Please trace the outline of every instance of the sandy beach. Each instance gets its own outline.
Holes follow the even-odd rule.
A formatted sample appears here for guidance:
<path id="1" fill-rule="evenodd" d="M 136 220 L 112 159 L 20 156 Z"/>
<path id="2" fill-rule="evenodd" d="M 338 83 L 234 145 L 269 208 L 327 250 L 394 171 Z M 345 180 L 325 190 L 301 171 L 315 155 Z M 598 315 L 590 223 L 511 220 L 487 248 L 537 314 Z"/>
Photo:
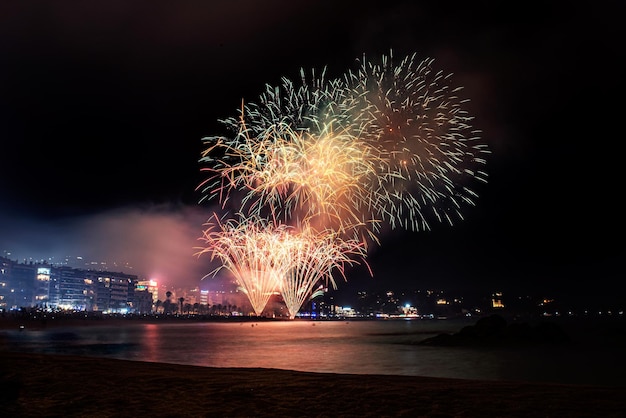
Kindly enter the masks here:
<path id="1" fill-rule="evenodd" d="M 68 356 L 15 353 L 4 351 L 0 353 L 0 416 L 7 417 L 298 417 L 447 417 L 495 416 L 500 417 L 623 417 L 626 410 L 626 388 L 481 381 L 404 376 L 325 374 L 271 369 L 215 368 Z"/>

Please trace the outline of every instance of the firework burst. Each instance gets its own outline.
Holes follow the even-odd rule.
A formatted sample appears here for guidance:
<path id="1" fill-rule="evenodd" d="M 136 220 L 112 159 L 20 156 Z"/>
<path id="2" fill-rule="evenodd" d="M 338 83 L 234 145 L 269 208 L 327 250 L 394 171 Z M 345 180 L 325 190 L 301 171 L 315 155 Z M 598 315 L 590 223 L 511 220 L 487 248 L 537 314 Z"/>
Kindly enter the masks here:
<path id="1" fill-rule="evenodd" d="M 358 71 L 348 73 L 346 80 L 354 95 L 364 101 L 360 107 L 366 110 L 371 119 L 360 139 L 379 150 L 380 160 L 385 161 L 384 170 L 379 173 L 381 179 L 379 184 L 383 186 L 378 195 L 385 196 L 372 206 L 377 216 L 390 223 L 392 227 L 400 226 L 412 230 L 429 229 L 429 222 L 434 219 L 452 224 L 455 219 L 463 219 L 463 206 L 473 206 L 478 195 L 467 186 L 470 180 L 487 181 L 487 174 L 483 169 L 489 152 L 485 143 L 481 142 L 479 131 L 472 128 L 471 123 L 473 119 L 465 108 L 467 101 L 458 96 L 463 88 L 452 85 L 452 75 L 433 70 L 433 59 L 417 60 L 415 54 L 406 57 L 395 65 L 391 54 L 382 58 L 379 64 L 363 60 Z"/>
<path id="2" fill-rule="evenodd" d="M 275 225 L 263 219 L 242 218 L 223 222 L 215 215 L 206 223 L 202 238 L 206 247 L 198 247 L 196 255 L 200 256 L 205 253 L 211 253 L 211 259 L 219 258 L 223 263 L 210 274 L 214 275 L 223 268 L 229 270 L 237 283 L 246 294 L 256 314 L 260 316 L 270 297 L 279 287 L 280 282 L 290 267 L 291 261 L 285 251 L 286 247 L 283 242 L 289 237 L 288 227 L 281 225 Z"/>
<path id="3" fill-rule="evenodd" d="M 264 133 L 276 126 L 287 125 L 296 132 L 305 131 L 313 135 L 318 135 L 325 131 L 330 124 L 337 129 L 358 137 L 359 133 L 364 130 L 370 119 L 361 108 L 363 101 L 351 91 L 346 89 L 345 80 L 341 79 L 326 80 L 326 69 L 322 70 L 318 76 L 315 70 L 311 70 L 311 77 L 307 78 L 303 68 L 300 72 L 299 86 L 290 79 L 283 76 L 281 85 L 275 86 L 266 83 L 263 93 L 258 97 L 258 101 L 242 104 L 237 117 L 230 117 L 219 120 L 231 133 L 236 134 L 241 138 L 241 133 L 249 137 L 262 137 Z"/>
<path id="4" fill-rule="evenodd" d="M 333 271 L 338 271 L 345 280 L 344 270 L 346 265 L 351 265 L 358 263 L 357 259 L 365 262 L 365 247 L 357 240 L 343 240 L 338 237 L 336 232 L 328 230 L 321 232 L 316 232 L 307 227 L 293 235 L 291 240 L 287 243 L 288 253 L 293 263 L 281 281 L 279 289 L 289 313 L 291 320 L 295 317 L 303 304 L 312 294 L 315 288 L 322 283 L 327 286 L 330 282 L 333 287 L 337 288 L 333 275 Z"/>
<path id="5" fill-rule="evenodd" d="M 375 149 L 356 140 L 345 131 L 337 132 L 327 125 L 317 136 L 304 131 L 294 131 L 289 125 L 282 123 L 272 126 L 253 138 L 247 136 L 235 145 L 222 139 L 215 141 L 205 154 L 207 159 L 216 148 L 222 148 L 220 160 L 214 159 L 211 167 L 204 170 L 212 172 L 205 187 L 220 198 L 222 204 L 234 194 L 241 196 L 239 208 L 248 214 L 258 216 L 268 216 L 288 222 L 294 219 L 298 222 L 313 224 L 322 229 L 330 228 L 345 233 L 356 233 L 362 230 L 375 231 L 378 223 L 369 217 L 369 210 L 361 210 L 372 205 L 374 191 L 380 190 L 380 186 L 371 187 L 378 178 L 377 172 L 382 163 L 377 160 Z"/>
<path id="6" fill-rule="evenodd" d="M 451 75 L 435 70 L 432 59 L 417 60 L 414 53 L 395 64 L 391 53 L 376 63 L 363 59 L 356 71 L 347 71 L 342 78 L 326 81 L 324 69 L 318 77 L 313 70 L 310 81 L 301 70 L 299 86 L 284 77 L 280 86 L 267 86 L 257 102 L 243 103 L 238 116 L 220 120 L 234 137 L 217 136 L 202 138 L 207 147 L 200 160 L 209 176 L 199 187 L 205 200 L 218 199 L 224 209 L 228 202 L 241 214 L 238 222 L 213 222 L 202 237 L 208 245 L 198 253 L 208 252 L 222 260 L 248 294 L 256 312 L 260 314 L 271 293 L 277 289 L 281 292 L 292 318 L 320 280 L 332 280 L 331 270 L 341 270 L 356 257 L 364 258 L 368 242 L 379 242 L 380 225 L 417 231 L 428 229 L 433 220 L 452 224 L 463 217 L 464 206 L 474 206 L 477 195 L 471 188 L 471 181 L 487 182 L 487 175 L 483 168 L 489 150 L 471 124 L 473 120 L 466 108 L 467 101 L 460 97 L 462 89 L 453 85 Z"/>
<path id="7" fill-rule="evenodd" d="M 197 256 L 210 252 L 212 259 L 219 258 L 222 264 L 209 274 L 214 275 L 223 268 L 229 270 L 237 283 L 246 294 L 256 314 L 261 315 L 271 295 L 279 291 L 283 297 L 291 318 L 293 319 L 306 299 L 310 296 L 316 285 L 322 283 L 336 285 L 333 275 L 334 270 L 338 270 L 345 279 L 344 268 L 346 264 L 352 265 L 358 262 L 352 258 L 360 257 L 364 262 L 365 253 L 363 245 L 357 241 L 345 241 L 339 238 L 336 232 L 329 230 L 318 232 L 305 225 L 300 228 L 274 223 L 258 217 L 241 217 L 237 220 L 233 219 L 223 222 L 215 214 L 206 224 L 202 239 L 205 243 L 205 247 L 198 247 Z"/>

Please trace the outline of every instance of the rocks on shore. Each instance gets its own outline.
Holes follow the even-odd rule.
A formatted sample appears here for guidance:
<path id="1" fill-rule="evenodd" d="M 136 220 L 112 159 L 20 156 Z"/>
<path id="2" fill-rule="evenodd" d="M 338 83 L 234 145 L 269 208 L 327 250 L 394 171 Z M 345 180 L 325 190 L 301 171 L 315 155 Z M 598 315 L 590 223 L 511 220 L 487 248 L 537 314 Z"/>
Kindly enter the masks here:
<path id="1" fill-rule="evenodd" d="M 466 326 L 456 333 L 451 334 L 443 333 L 421 341 L 419 345 L 444 346 L 477 346 L 535 344 L 562 344 L 570 342 L 569 336 L 559 325 L 546 321 L 531 325 L 527 323 L 509 323 L 500 315 L 494 314 L 486 317 L 479 319 L 475 325 Z"/>

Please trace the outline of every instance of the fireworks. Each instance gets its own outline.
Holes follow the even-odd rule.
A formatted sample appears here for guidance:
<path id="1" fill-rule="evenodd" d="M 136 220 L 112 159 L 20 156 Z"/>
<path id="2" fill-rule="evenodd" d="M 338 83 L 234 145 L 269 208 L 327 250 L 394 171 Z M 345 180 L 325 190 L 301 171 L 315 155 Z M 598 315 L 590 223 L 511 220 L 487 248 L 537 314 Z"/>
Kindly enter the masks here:
<path id="1" fill-rule="evenodd" d="M 469 180 L 487 181 L 487 174 L 481 169 L 486 162 L 485 157 L 489 152 L 485 144 L 480 141 L 480 132 L 471 128 L 472 118 L 464 108 L 467 101 L 458 96 L 462 89 L 452 85 L 451 76 L 432 69 L 433 59 L 417 61 L 415 54 L 405 58 L 397 65 L 393 64 L 391 55 L 382 57 L 380 64 L 374 64 L 364 60 L 357 73 L 349 73 L 348 82 L 355 94 L 364 100 L 363 108 L 368 110 L 371 120 L 361 139 L 370 145 L 379 149 L 385 163 L 385 171 L 380 173 L 384 197 L 375 208 L 377 214 L 393 226 L 400 225 L 411 230 L 428 229 L 429 219 L 453 223 L 454 218 L 463 219 L 462 209 L 463 205 L 474 205 L 474 200 L 478 196 L 467 186 Z"/>
<path id="2" fill-rule="evenodd" d="M 283 225 L 273 225 L 263 219 L 240 219 L 239 223 L 232 220 L 222 223 L 215 214 L 214 220 L 206 223 L 207 228 L 203 234 L 203 239 L 207 246 L 199 250 L 198 255 L 210 251 L 212 259 L 218 257 L 223 264 L 211 273 L 215 274 L 222 268 L 226 268 L 232 273 L 235 279 L 247 295 L 257 316 L 261 314 L 273 292 L 279 287 L 279 283 L 290 267 L 290 262 L 284 243 L 289 235 L 287 228 Z"/>
<path id="3" fill-rule="evenodd" d="M 279 283 L 279 290 L 287 307 L 291 320 L 295 317 L 302 305 L 311 295 L 317 285 L 331 283 L 333 287 L 337 288 L 333 275 L 334 270 L 338 270 L 345 279 L 344 269 L 345 265 L 351 265 L 357 262 L 355 258 L 364 261 L 365 253 L 363 244 L 354 240 L 345 241 L 337 237 L 336 233 L 328 230 L 319 233 L 307 227 L 303 230 L 299 231 L 288 244 L 288 254 L 293 264 Z"/>
<path id="4" fill-rule="evenodd" d="M 221 140 L 217 141 L 209 151 L 220 148 L 223 159 L 213 161 L 213 167 L 205 169 L 213 174 L 207 181 L 210 185 L 208 189 L 219 195 L 223 204 L 234 193 L 240 193 L 240 210 L 250 215 L 259 216 L 270 214 L 274 218 L 281 218 L 286 222 L 295 218 L 299 223 L 316 224 L 323 229 L 331 228 L 344 233 L 353 232 L 363 226 L 375 227 L 376 223 L 371 222 L 359 208 L 372 206 L 372 179 L 377 179 L 378 162 L 373 149 L 365 144 L 360 144 L 347 132 L 334 132 L 330 126 L 316 136 L 304 131 L 296 132 L 290 126 L 281 123 L 263 132 L 256 138 L 247 137 L 235 146 Z"/>
<path id="5" fill-rule="evenodd" d="M 380 225 L 417 231 L 428 229 L 431 221 L 452 223 L 463 218 L 463 206 L 474 205 L 477 195 L 470 187 L 470 181 L 486 182 L 488 176 L 482 169 L 488 149 L 471 125 L 472 119 L 465 108 L 466 100 L 460 98 L 461 88 L 453 86 L 450 75 L 433 70 L 433 59 L 417 61 L 415 53 L 394 64 L 392 54 L 375 63 L 363 59 L 358 68 L 335 80 L 325 80 L 325 70 L 318 77 L 313 70 L 310 81 L 301 70 L 301 85 L 297 88 L 291 80 L 283 77 L 281 86 L 266 86 L 258 101 L 242 104 L 238 116 L 221 120 L 234 137 L 215 136 L 203 138 L 206 148 L 200 160 L 209 176 L 199 187 L 205 200 L 218 200 L 224 209 L 230 204 L 240 215 L 237 221 L 211 222 L 203 237 L 208 246 L 198 253 L 209 252 L 220 259 L 247 293 L 256 313 L 260 314 L 272 292 L 281 292 L 292 318 L 320 281 L 333 282 L 332 272 L 365 256 L 368 245 L 379 242 Z"/>
<path id="6" fill-rule="evenodd" d="M 356 262 L 351 256 L 365 257 L 363 246 L 358 241 L 345 241 L 338 239 L 333 231 L 316 232 L 306 225 L 302 230 L 282 224 L 275 224 L 263 218 L 241 218 L 237 221 L 230 220 L 223 223 L 215 214 L 213 220 L 206 223 L 202 238 L 207 246 L 199 248 L 198 256 L 208 251 L 212 258 L 219 258 L 222 264 L 212 272 L 213 276 L 222 268 L 228 269 L 248 297 L 256 314 L 261 315 L 271 295 L 279 291 L 282 295 L 292 320 L 306 299 L 312 292 L 316 285 L 321 283 L 336 286 L 332 273 L 335 268 L 343 273 L 344 264 L 352 264 Z"/>

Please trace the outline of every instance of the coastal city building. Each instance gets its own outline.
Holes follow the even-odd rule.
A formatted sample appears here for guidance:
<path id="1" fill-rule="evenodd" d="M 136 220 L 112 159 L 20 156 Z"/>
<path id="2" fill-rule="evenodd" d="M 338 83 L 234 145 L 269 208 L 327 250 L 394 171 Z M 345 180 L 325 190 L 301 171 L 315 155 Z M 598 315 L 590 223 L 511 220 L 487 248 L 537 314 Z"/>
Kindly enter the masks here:
<path id="1" fill-rule="evenodd" d="M 0 261 L 0 309 L 5 311 L 22 308 L 31 308 L 56 309 L 82 311 L 127 312 L 131 310 L 139 312 L 151 312 L 152 296 L 138 285 L 138 279 L 136 275 L 117 272 L 98 271 L 71 267 L 51 265 L 46 262 L 33 262 L 21 263 L 2 257 Z"/>
<path id="2" fill-rule="evenodd" d="M 67 264 L 53 265 L 45 261 L 33 261 L 21 262 L 0 256 L 0 311 L 4 312 L 26 308 L 54 310 L 118 313 L 170 313 L 206 313 L 223 314 L 235 312 L 249 314 L 251 310 L 245 294 L 236 288 L 211 290 L 197 287 L 191 289 L 181 288 L 169 288 L 152 279 L 144 280 L 133 274 L 107 271 L 96 269 L 71 267 Z"/>

